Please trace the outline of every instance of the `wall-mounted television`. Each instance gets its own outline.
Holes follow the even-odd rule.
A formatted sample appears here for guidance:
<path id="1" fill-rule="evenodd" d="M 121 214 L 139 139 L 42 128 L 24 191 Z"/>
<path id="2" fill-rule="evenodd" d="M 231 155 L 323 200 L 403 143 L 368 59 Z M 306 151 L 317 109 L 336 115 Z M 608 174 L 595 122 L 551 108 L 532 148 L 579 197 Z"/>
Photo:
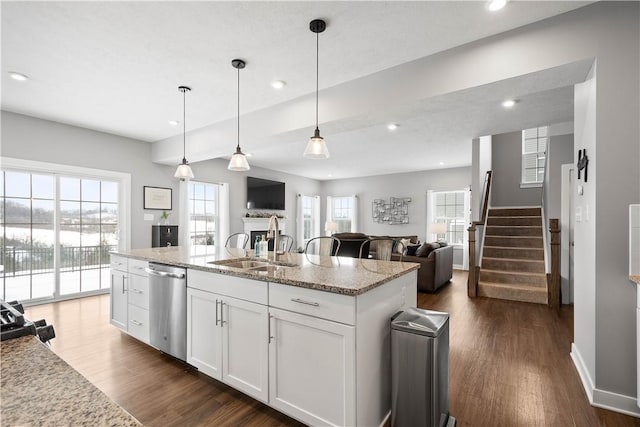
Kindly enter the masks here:
<path id="1" fill-rule="evenodd" d="M 285 184 L 286 183 L 251 177 L 247 177 L 247 209 L 260 209 L 281 210 L 285 210 Z"/>

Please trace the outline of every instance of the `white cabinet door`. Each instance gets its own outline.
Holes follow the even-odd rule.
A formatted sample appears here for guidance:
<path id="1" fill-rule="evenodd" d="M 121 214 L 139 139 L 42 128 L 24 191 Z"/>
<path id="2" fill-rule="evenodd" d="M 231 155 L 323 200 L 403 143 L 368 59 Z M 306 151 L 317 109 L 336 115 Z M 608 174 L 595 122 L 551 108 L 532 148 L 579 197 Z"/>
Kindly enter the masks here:
<path id="1" fill-rule="evenodd" d="M 221 329 L 219 325 L 219 308 L 221 299 L 219 295 L 190 288 L 187 288 L 187 362 L 204 373 L 220 381 L 222 376 L 221 367 Z"/>
<path id="2" fill-rule="evenodd" d="M 111 290 L 110 313 L 110 323 L 122 330 L 127 331 L 127 281 L 127 274 L 122 271 L 111 269 Z"/>
<path id="3" fill-rule="evenodd" d="M 229 297 L 222 297 L 222 352 L 223 381 L 246 394 L 264 402 L 268 402 L 268 311 L 267 306 L 249 302 Z"/>
<path id="4" fill-rule="evenodd" d="M 355 368 L 355 327 L 277 309 L 269 308 L 271 337 L 269 355 L 269 405 L 311 425 L 341 425 L 352 426 L 356 425 L 355 398 L 356 373 Z"/>

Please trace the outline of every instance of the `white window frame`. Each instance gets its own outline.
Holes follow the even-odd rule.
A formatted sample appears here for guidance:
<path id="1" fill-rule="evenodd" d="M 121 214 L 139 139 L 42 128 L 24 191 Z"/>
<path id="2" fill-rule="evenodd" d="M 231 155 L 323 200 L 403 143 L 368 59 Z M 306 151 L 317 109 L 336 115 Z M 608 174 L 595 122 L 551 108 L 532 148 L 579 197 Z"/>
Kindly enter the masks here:
<path id="1" fill-rule="evenodd" d="M 431 224 L 437 220 L 435 203 L 435 196 L 437 193 L 458 192 L 464 192 L 464 214 L 463 219 L 464 223 L 463 230 L 463 244 L 453 243 L 448 240 L 446 241 L 455 248 L 461 248 L 463 261 L 461 265 L 457 264 L 453 264 L 455 268 L 460 268 L 464 270 L 468 270 L 468 234 L 467 229 L 471 222 L 470 200 L 471 196 L 470 187 L 458 188 L 441 188 L 432 190 L 428 190 L 426 198 L 427 202 L 427 210 L 426 242 L 434 241 L 434 234 L 431 230 Z"/>
<path id="2" fill-rule="evenodd" d="M 206 201 L 212 201 L 206 198 L 206 188 L 204 199 L 195 199 L 190 195 L 189 188 L 193 185 L 199 185 L 212 186 L 214 189 L 215 195 L 213 200 L 215 205 L 215 214 L 213 215 L 215 227 L 214 232 L 214 244 L 209 246 L 221 246 L 225 243 L 220 240 L 222 237 L 220 231 L 220 186 L 221 184 L 195 180 L 191 180 L 186 184 L 188 185 L 187 192 L 187 202 L 188 204 L 187 209 L 189 222 L 190 224 L 194 213 L 192 210 L 194 201 L 201 200 L 205 203 L 205 214 L 206 212 Z M 189 225 L 188 240 L 188 246 L 202 246 L 200 245 L 194 245 L 192 235 L 194 232 Z M 205 235 L 208 234 L 205 225 Z"/>
<path id="3" fill-rule="evenodd" d="M 358 199 L 356 195 L 351 196 L 327 196 L 327 207 L 326 222 L 331 223 L 336 223 L 348 219 L 350 222 L 350 227 L 349 232 L 358 232 L 358 224 L 357 220 L 358 216 Z M 342 217 L 338 218 L 334 217 L 336 201 L 343 201 L 348 199 L 351 205 L 347 209 L 351 211 L 346 219 Z M 333 232 L 325 229 L 326 235 L 330 236 Z"/>
<path id="4" fill-rule="evenodd" d="M 541 126 L 541 127 L 526 129 L 521 132 L 521 177 L 520 188 L 535 188 L 542 187 L 544 178 L 544 174 L 546 159 L 546 154 L 548 143 L 548 126 Z M 530 181 L 526 179 L 526 174 L 527 168 L 525 168 L 526 162 L 526 157 L 535 155 L 536 167 L 536 181 Z M 526 142 L 534 139 L 536 140 L 537 151 L 526 151 Z M 541 140 L 545 140 L 544 146 L 540 147 Z"/>
<path id="5" fill-rule="evenodd" d="M 0 169 L 35 174 L 49 174 L 56 175 L 56 189 L 59 176 L 66 176 L 83 179 L 116 181 L 119 185 L 118 206 L 118 249 L 124 251 L 131 249 L 131 235 L 129 219 L 131 215 L 130 211 L 131 197 L 131 175 L 127 173 L 68 165 L 5 157 L 0 157 Z M 85 296 L 108 293 L 110 289 L 106 288 L 78 293 L 60 295 L 59 271 L 56 271 L 56 283 L 53 298 L 38 298 L 27 301 L 25 305 L 29 305 L 44 302 L 60 301 Z M 57 220 L 60 216 L 59 195 L 56 193 L 55 214 L 55 234 L 59 232 Z"/>
<path id="6" fill-rule="evenodd" d="M 296 244 L 298 248 L 304 248 L 308 240 L 314 237 L 320 236 L 320 196 L 309 196 L 302 194 L 298 194 L 297 215 L 297 229 Z M 305 214 L 309 209 L 309 207 L 305 207 L 305 202 L 311 204 L 310 209 L 311 211 L 310 222 L 309 238 L 305 238 Z"/>

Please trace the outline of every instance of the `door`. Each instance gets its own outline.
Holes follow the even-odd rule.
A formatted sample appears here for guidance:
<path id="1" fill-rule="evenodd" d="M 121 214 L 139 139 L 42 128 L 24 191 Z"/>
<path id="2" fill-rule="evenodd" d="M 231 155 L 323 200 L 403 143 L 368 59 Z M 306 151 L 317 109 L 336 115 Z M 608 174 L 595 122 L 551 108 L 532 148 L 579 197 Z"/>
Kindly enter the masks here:
<path id="1" fill-rule="evenodd" d="M 253 397 L 266 403 L 268 402 L 268 310 L 266 306 L 225 296 L 221 303 L 222 347 L 223 382 Z"/>
<path id="2" fill-rule="evenodd" d="M 213 293 L 205 292 L 187 287 L 187 362 L 209 376 L 219 380 L 222 379 L 221 363 L 222 359 L 221 342 L 221 329 L 219 325 L 219 307 L 222 297 Z"/>
<path id="3" fill-rule="evenodd" d="M 356 425 L 355 400 L 355 336 L 354 327 L 313 317 L 271 308 L 269 310 L 271 339 L 269 351 L 269 401 L 270 405 L 310 425 Z"/>
<path id="4" fill-rule="evenodd" d="M 127 274 L 122 271 L 111 269 L 110 276 L 111 293 L 110 308 L 110 323 L 124 331 L 127 331 L 127 306 L 128 302 L 127 289 Z"/>
<path id="5" fill-rule="evenodd" d="M 562 303 L 567 304 L 573 303 L 573 292 L 574 288 L 573 279 L 573 261 L 574 239 L 573 231 L 574 199 L 575 190 L 574 185 L 574 164 L 563 164 L 561 167 L 562 178 L 561 176 L 561 281 Z"/>

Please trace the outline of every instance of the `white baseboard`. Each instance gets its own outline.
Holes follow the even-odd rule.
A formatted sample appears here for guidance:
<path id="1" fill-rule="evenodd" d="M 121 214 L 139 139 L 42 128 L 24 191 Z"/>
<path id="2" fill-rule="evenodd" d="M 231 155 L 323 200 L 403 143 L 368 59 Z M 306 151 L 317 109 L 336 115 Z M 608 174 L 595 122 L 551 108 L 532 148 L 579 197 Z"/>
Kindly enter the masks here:
<path id="1" fill-rule="evenodd" d="M 593 406 L 640 418 L 640 410 L 637 398 L 633 396 L 622 395 L 608 391 L 595 388 L 594 384 L 582 357 L 574 342 L 572 344 L 571 357 L 577 370 L 590 404 Z"/>

